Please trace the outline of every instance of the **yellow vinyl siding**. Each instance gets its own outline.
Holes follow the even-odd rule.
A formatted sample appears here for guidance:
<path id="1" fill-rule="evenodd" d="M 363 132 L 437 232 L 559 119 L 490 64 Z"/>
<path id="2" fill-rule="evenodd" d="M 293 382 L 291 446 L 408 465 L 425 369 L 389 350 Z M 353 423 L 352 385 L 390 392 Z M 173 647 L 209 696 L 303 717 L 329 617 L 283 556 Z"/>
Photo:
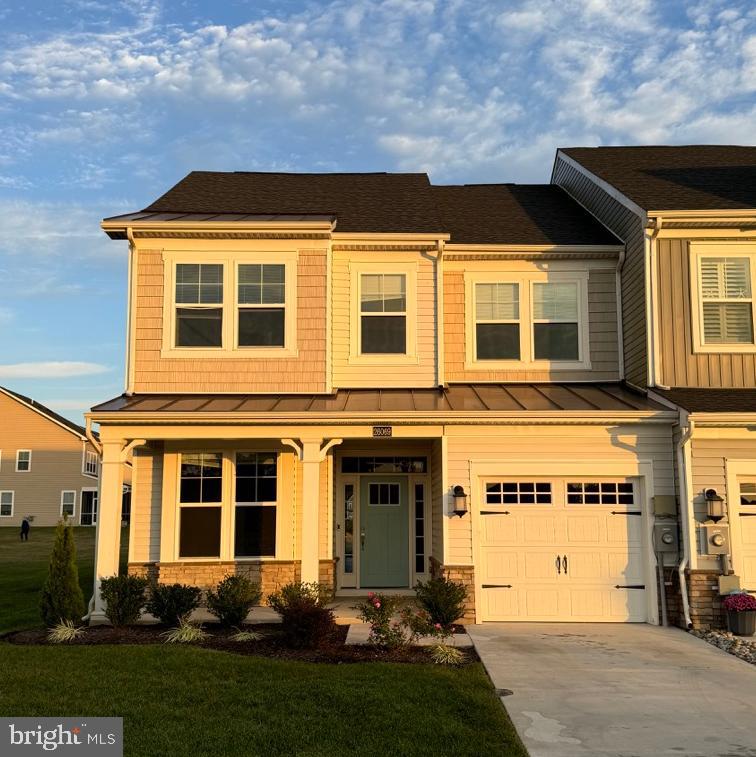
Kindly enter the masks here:
<path id="1" fill-rule="evenodd" d="M 484 265 L 474 262 L 448 262 L 444 275 L 444 309 L 445 377 L 448 382 L 502 381 L 615 381 L 619 379 L 615 269 L 613 261 L 603 267 L 589 269 L 588 289 L 589 339 L 591 368 L 587 370 L 491 370 L 466 368 L 466 310 L 473 305 L 466 302 L 465 272 L 499 270 L 504 278 L 509 274 L 542 270 L 544 265 L 550 265 L 549 270 L 566 274 L 582 270 L 578 259 L 567 268 L 561 263 L 536 263 L 504 261 Z M 521 322 L 521 328 L 528 328 L 528 324 Z"/>
<path id="2" fill-rule="evenodd" d="M 443 448 L 441 439 L 437 439 L 432 442 L 430 461 L 431 485 L 431 539 L 425 550 L 442 564 L 444 560 L 443 553 L 443 526 L 445 493 L 443 485 Z"/>
<path id="3" fill-rule="evenodd" d="M 161 249 L 138 249 L 136 256 L 136 290 L 134 307 L 134 392 L 158 392 L 174 393 L 206 392 L 233 393 L 262 392 L 322 392 L 326 385 L 326 249 L 300 249 L 297 270 L 297 336 L 298 356 L 287 358 L 161 358 L 163 335 L 164 264 Z M 198 261 L 203 257 L 201 251 L 194 251 Z"/>
<path id="4" fill-rule="evenodd" d="M 74 524 L 79 522 L 82 488 L 97 488 L 98 479 L 82 474 L 84 445 L 91 451 L 91 445 L 29 407 L 0 392 L 0 448 L 2 457 L 0 461 L 0 491 L 15 491 L 13 517 L 0 517 L 0 526 L 19 526 L 24 516 L 33 515 L 32 527 L 53 526 L 60 520 L 61 490 L 76 490 Z M 27 472 L 15 472 L 16 452 L 20 449 L 32 450 L 31 469 Z"/>
<path id="5" fill-rule="evenodd" d="M 378 252 L 334 251 L 333 257 L 332 296 L 333 342 L 333 375 L 335 387 L 353 388 L 366 387 L 425 387 L 434 386 L 436 381 L 435 284 L 435 265 L 434 260 L 419 252 L 395 252 L 383 254 Z M 350 263 L 387 264 L 408 262 L 417 264 L 417 293 L 408 292 L 408 298 L 415 297 L 417 362 L 411 364 L 403 363 L 399 366 L 391 364 L 391 356 L 386 356 L 385 362 L 360 364 L 359 360 L 350 359 L 351 345 L 360 327 L 360 323 L 352 324 L 352 297 L 357 295 L 351 291 L 352 281 Z"/>
<path id="6" fill-rule="evenodd" d="M 160 539 L 163 460 L 162 444 L 154 443 L 148 446 L 139 447 L 134 452 L 129 551 L 129 562 L 145 563 L 160 560 Z"/>
<path id="7" fill-rule="evenodd" d="M 639 386 L 646 386 L 647 375 L 644 257 L 645 248 L 642 221 L 640 217 L 612 197 L 588 177 L 563 160 L 557 158 L 552 181 L 563 188 L 626 244 L 626 258 L 622 273 L 622 313 L 624 344 L 625 372 L 628 381 Z"/>
<path id="8" fill-rule="evenodd" d="M 658 239 L 657 251 L 659 286 L 659 328 L 662 384 L 670 386 L 723 387 L 746 388 L 756 386 L 756 353 L 729 354 L 712 352 L 693 353 L 693 319 L 698 318 L 698 313 L 692 312 L 691 304 L 691 278 L 689 248 L 689 239 Z M 697 287 L 697 282 L 693 281 L 692 285 Z"/>
<path id="9" fill-rule="evenodd" d="M 655 491 L 649 494 L 672 494 L 674 490 L 673 467 L 673 450 L 670 427 L 643 427 L 628 425 L 619 427 L 490 427 L 485 435 L 479 430 L 450 428 L 447 443 L 448 482 L 450 487 L 461 485 L 472 494 L 472 484 L 470 471 L 471 461 L 480 460 L 561 459 L 567 461 L 615 460 L 625 462 L 648 459 L 653 462 Z M 473 564 L 472 539 L 473 517 L 469 515 L 462 518 L 447 516 L 446 562 L 452 564 Z M 543 475 L 548 476 L 548 470 L 544 470 Z"/>

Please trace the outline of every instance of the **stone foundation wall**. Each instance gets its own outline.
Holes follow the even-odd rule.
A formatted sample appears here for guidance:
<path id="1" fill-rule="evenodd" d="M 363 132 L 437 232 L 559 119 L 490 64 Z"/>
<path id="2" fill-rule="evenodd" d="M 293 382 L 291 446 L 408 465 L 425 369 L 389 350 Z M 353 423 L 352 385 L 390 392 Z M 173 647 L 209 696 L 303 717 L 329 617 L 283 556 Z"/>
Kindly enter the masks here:
<path id="1" fill-rule="evenodd" d="M 725 614 L 722 608 L 718 582 L 719 572 L 708 570 L 688 571 L 687 576 L 691 621 L 695 630 L 706 630 L 727 628 Z"/>
<path id="2" fill-rule="evenodd" d="M 130 563 L 128 567 L 129 574 L 146 576 L 163 584 L 181 583 L 196 586 L 205 589 L 212 588 L 227 575 L 244 575 L 252 581 L 260 583 L 264 602 L 269 594 L 273 593 L 285 585 L 300 580 L 300 561 L 235 562 L 231 561 L 201 561 L 199 562 L 143 563 Z M 321 582 L 333 587 L 335 572 L 333 560 L 321 560 L 319 571 Z"/>
<path id="3" fill-rule="evenodd" d="M 476 623 L 475 601 L 474 566 L 446 565 L 439 565 L 435 570 L 441 572 L 450 580 L 464 584 L 467 589 L 467 595 L 465 603 L 465 611 L 461 621 L 463 623 Z"/>

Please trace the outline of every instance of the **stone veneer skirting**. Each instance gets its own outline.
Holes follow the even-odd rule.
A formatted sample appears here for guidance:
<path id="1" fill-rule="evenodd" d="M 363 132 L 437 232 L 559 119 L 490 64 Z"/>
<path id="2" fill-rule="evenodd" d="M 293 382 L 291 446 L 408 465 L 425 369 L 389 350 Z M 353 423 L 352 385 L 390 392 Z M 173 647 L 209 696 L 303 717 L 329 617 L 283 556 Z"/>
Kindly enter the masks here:
<path id="1" fill-rule="evenodd" d="M 252 581 L 260 583 L 264 600 L 272 593 L 289 583 L 300 581 L 300 561 L 270 561 L 211 561 L 156 563 L 129 563 L 128 568 L 129 574 L 146 576 L 162 584 L 183 583 L 206 589 L 214 586 L 228 574 L 245 575 Z M 321 583 L 334 587 L 335 565 L 334 560 L 320 560 L 319 577 Z"/>
<path id="2" fill-rule="evenodd" d="M 444 565 L 434 558 L 430 557 L 431 573 L 433 577 L 445 576 L 449 579 L 464 584 L 467 590 L 467 595 L 465 603 L 465 612 L 461 620 L 464 623 L 476 623 L 475 608 L 475 597 L 474 566 L 470 565 Z"/>
<path id="3" fill-rule="evenodd" d="M 693 629 L 704 631 L 715 629 L 722 629 L 726 627 L 725 613 L 722 609 L 718 580 L 720 574 L 717 570 L 686 570 L 686 577 L 690 610 L 690 616 Z M 676 569 L 665 568 L 665 586 L 667 602 L 668 620 L 670 624 L 685 628 L 678 574 Z"/>

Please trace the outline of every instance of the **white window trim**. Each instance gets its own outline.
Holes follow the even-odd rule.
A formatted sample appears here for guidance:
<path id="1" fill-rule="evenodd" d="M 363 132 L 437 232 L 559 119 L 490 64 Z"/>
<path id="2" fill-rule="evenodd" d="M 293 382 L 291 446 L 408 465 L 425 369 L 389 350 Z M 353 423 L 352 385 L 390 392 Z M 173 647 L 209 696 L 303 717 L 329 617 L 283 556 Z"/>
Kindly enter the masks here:
<path id="1" fill-rule="evenodd" d="M 86 445 L 83 451 L 82 466 L 82 474 L 88 477 L 96 479 L 99 478 L 99 457 L 95 451 L 87 449 Z M 95 467 L 96 473 L 91 473 L 87 471 L 87 458 L 90 454 L 95 456 L 96 463 Z"/>
<path id="2" fill-rule="evenodd" d="M 80 498 L 79 496 L 80 506 L 83 501 L 83 492 L 92 492 L 95 494 L 94 501 L 96 505 L 93 514 L 93 520 L 89 527 L 95 527 L 97 524 L 99 505 L 99 490 L 95 487 L 83 487 L 80 491 Z M 79 506 L 79 525 L 81 525 L 81 519 L 83 512 L 83 507 Z"/>
<path id="3" fill-rule="evenodd" d="M 414 262 L 376 263 L 350 262 L 350 290 L 351 294 L 350 321 L 350 352 L 348 361 L 350 365 L 367 365 L 400 366 L 418 364 L 419 360 L 417 352 L 417 280 L 418 264 Z M 402 354 L 361 354 L 361 278 L 362 274 L 405 274 L 406 293 L 406 352 Z"/>
<path id="4" fill-rule="evenodd" d="M 298 356 L 297 337 L 298 304 L 297 297 L 297 272 L 298 252 L 293 250 L 263 252 L 241 251 L 163 251 L 163 334 L 161 358 L 292 358 Z M 239 264 L 283 264 L 285 268 L 285 343 L 283 347 L 272 347 L 238 346 L 238 268 Z M 205 264 L 223 264 L 223 302 L 209 307 L 220 307 L 223 312 L 222 337 L 221 346 L 209 348 L 176 347 L 176 307 L 175 297 L 176 265 L 181 264 Z"/>
<path id="5" fill-rule="evenodd" d="M 60 509 L 60 514 L 62 518 L 63 514 L 64 494 L 73 494 L 73 512 L 67 517 L 75 518 L 76 512 L 76 501 L 77 499 L 76 494 L 77 494 L 76 490 L 61 490 Z"/>
<path id="6" fill-rule="evenodd" d="M 734 241 L 720 241 L 716 242 L 701 242 L 691 243 L 689 252 L 690 286 L 693 349 L 693 353 L 745 354 L 756 353 L 756 248 L 753 244 Z M 749 344 L 706 344 L 704 340 L 703 317 L 703 299 L 701 292 L 700 259 L 710 257 L 744 257 L 750 260 L 752 318 L 755 343 Z"/>
<path id="7" fill-rule="evenodd" d="M 0 497 L 4 494 L 11 494 L 11 513 L 8 515 L 2 515 L 0 512 L 0 517 L 6 518 L 11 518 L 14 516 L 15 508 L 15 491 L 11 490 L 0 490 Z"/>
<path id="8" fill-rule="evenodd" d="M 26 473 L 31 472 L 32 466 L 32 450 L 26 449 L 20 449 L 16 451 L 16 457 L 15 472 L 20 473 Z M 24 470 L 19 469 L 19 465 L 20 455 L 23 452 L 29 452 L 28 469 Z"/>
<path id="9" fill-rule="evenodd" d="M 588 289 L 589 271 L 554 272 L 468 271 L 465 275 L 465 370 L 540 370 L 552 372 L 582 370 L 591 370 L 590 354 Z M 534 356 L 533 321 L 532 315 L 533 287 L 534 283 L 558 283 L 576 283 L 578 294 L 578 361 L 536 360 Z M 476 313 L 475 286 L 479 283 L 502 283 L 519 284 L 520 360 L 478 360 L 476 354 Z"/>

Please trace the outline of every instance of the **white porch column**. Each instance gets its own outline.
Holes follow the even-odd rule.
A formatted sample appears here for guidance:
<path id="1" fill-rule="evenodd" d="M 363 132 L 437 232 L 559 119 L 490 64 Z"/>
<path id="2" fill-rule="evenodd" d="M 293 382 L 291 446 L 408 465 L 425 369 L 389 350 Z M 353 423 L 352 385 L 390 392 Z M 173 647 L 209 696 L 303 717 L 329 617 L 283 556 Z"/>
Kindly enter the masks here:
<path id="1" fill-rule="evenodd" d="M 100 584 L 102 579 L 118 574 L 119 567 L 122 493 L 123 487 L 123 440 L 102 442 L 102 459 L 97 510 L 96 532 L 94 596 L 95 602 L 90 621 L 96 624 L 106 622 L 104 611 L 104 603 L 100 595 Z"/>
<path id="2" fill-rule="evenodd" d="M 301 575 L 301 582 L 319 582 L 319 516 L 321 504 L 320 499 L 320 465 L 322 460 L 321 449 L 322 439 L 302 439 L 302 511 Z"/>

